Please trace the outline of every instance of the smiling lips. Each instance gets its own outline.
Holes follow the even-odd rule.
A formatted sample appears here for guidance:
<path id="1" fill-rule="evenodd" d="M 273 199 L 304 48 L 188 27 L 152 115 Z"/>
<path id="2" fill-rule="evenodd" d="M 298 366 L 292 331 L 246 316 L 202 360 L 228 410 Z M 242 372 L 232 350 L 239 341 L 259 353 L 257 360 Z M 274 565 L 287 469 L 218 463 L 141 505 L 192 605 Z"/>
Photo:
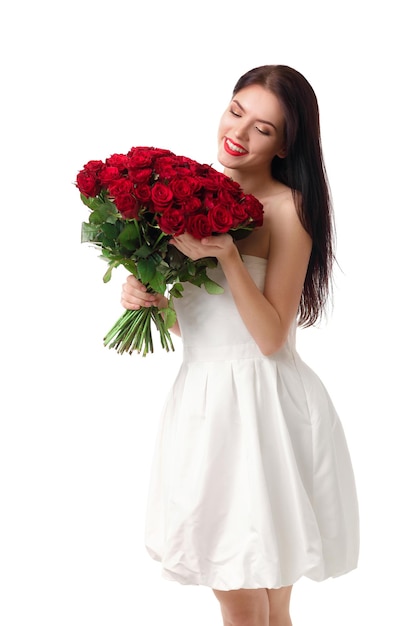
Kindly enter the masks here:
<path id="1" fill-rule="evenodd" d="M 224 148 L 227 153 L 233 156 L 242 156 L 248 154 L 248 151 L 238 144 L 234 143 L 230 139 L 226 137 L 224 141 Z"/>

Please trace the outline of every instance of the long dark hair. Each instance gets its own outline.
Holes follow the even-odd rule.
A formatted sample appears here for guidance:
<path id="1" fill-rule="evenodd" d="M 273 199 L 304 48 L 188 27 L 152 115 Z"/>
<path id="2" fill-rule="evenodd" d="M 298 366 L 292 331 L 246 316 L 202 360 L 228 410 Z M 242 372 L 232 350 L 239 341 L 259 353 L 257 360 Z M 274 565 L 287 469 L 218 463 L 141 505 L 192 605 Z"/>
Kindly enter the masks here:
<path id="1" fill-rule="evenodd" d="M 330 190 L 323 159 L 320 133 L 319 110 L 316 96 L 311 86 L 302 74 L 288 66 L 282 65 L 266 65 L 253 69 L 241 76 L 234 88 L 233 95 L 245 87 L 255 84 L 262 86 L 276 95 L 283 107 L 285 116 L 285 142 L 286 154 L 285 158 L 274 157 L 271 166 L 272 176 L 292 189 L 300 220 L 312 239 L 312 249 L 298 313 L 298 324 L 305 327 L 312 326 L 322 315 L 332 287 L 332 270 L 334 258 L 334 222 Z"/>

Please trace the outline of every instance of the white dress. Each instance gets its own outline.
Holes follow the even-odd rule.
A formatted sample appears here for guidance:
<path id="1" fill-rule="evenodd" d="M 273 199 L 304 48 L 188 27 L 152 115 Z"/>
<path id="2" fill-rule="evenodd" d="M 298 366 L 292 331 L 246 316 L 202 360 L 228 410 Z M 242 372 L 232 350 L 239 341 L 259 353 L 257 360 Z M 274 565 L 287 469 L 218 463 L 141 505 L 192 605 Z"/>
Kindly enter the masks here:
<path id="1" fill-rule="evenodd" d="M 276 588 L 292 584 L 303 576 L 319 581 L 344 574 L 357 566 L 359 546 L 358 513 L 354 476 L 342 426 L 329 396 L 320 379 L 301 359 L 295 348 L 295 322 L 285 345 L 271 357 L 263 355 L 242 322 L 220 267 L 209 271 L 209 275 L 226 289 L 222 295 L 209 295 L 202 289 L 186 283 L 183 297 L 175 301 L 183 342 L 183 362 L 164 409 L 158 434 L 150 484 L 146 530 L 146 546 L 151 556 L 161 562 L 163 577 L 185 584 L 203 585 L 220 590 L 247 588 Z M 263 290 L 267 260 L 243 254 L 244 262 L 258 287 Z"/>

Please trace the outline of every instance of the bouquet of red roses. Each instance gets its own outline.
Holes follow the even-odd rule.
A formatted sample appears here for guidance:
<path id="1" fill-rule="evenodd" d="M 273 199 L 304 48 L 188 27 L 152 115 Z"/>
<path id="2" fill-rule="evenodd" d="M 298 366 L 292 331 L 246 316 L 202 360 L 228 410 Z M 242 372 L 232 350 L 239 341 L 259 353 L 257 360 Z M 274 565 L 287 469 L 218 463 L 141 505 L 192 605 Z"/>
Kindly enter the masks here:
<path id="1" fill-rule="evenodd" d="M 126 154 L 113 154 L 104 161 L 90 160 L 77 175 L 75 183 L 81 194 L 82 201 L 90 210 L 89 221 L 82 224 L 82 242 L 88 242 L 101 249 L 101 256 L 110 264 L 102 280 L 109 282 L 113 268 L 122 265 L 152 291 L 163 294 L 168 291 L 168 305 L 164 310 L 154 307 L 125 311 L 104 338 L 104 345 L 114 348 L 120 353 L 137 351 L 145 356 L 149 351 L 153 352 L 151 325 L 154 324 L 159 332 L 162 346 L 168 351 L 174 349 L 168 329 L 175 323 L 176 317 L 172 298 L 181 297 L 182 283 L 189 282 L 197 286 L 204 286 L 209 293 L 221 293 L 222 288 L 208 277 L 206 270 L 217 265 L 217 259 L 209 257 L 193 261 L 169 244 L 170 237 L 187 232 L 200 239 L 214 234 L 229 233 L 236 239 L 246 236 L 263 221 L 263 206 L 253 195 L 245 195 L 238 184 L 213 168 L 167 150 L 150 147 L 134 147 Z"/>

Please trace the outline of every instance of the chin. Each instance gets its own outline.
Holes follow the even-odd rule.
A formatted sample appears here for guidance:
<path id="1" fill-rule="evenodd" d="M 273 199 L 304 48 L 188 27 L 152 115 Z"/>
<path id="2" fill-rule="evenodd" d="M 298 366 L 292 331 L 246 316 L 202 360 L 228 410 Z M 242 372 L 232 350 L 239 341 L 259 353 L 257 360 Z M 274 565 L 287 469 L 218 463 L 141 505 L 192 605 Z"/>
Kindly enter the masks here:
<path id="1" fill-rule="evenodd" d="M 218 151 L 217 158 L 218 162 L 224 167 L 230 169 L 235 169 L 236 165 L 237 164 L 233 161 L 233 157 L 230 157 L 221 147 Z"/>
<path id="2" fill-rule="evenodd" d="M 219 149 L 217 156 L 217 161 L 224 167 L 229 167 L 231 166 L 227 163 L 227 159 L 225 159 L 225 156 L 221 149 L 220 151 Z"/>
<path id="3" fill-rule="evenodd" d="M 227 166 L 224 161 L 223 155 L 219 154 L 217 156 L 217 160 L 223 167 L 227 167 Z"/>

